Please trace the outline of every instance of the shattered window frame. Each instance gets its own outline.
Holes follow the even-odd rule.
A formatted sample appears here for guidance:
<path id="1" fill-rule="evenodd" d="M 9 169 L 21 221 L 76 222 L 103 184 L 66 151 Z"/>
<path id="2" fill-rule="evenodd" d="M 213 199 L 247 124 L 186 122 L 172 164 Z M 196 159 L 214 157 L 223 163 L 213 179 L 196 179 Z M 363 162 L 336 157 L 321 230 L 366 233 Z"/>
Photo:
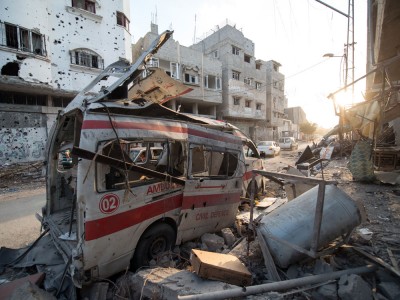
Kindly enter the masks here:
<path id="1" fill-rule="evenodd" d="M 179 72 L 180 74 L 180 68 L 179 63 L 175 62 L 170 62 L 170 74 L 171 78 L 177 79 L 181 79 L 180 78 Z"/>
<path id="2" fill-rule="evenodd" d="M 240 72 L 235 70 L 232 70 L 232 79 L 236 80 L 240 80 Z"/>
<path id="3" fill-rule="evenodd" d="M 91 0 L 72 0 L 72 7 L 80 9 L 96 14 L 96 5 L 95 1 Z"/>
<path id="4" fill-rule="evenodd" d="M 89 49 L 79 48 L 80 49 L 75 49 L 70 51 L 71 64 L 76 65 L 92 68 L 99 69 L 104 69 L 104 61 L 102 57 L 95 52 Z"/>
<path id="5" fill-rule="evenodd" d="M 233 105 L 238 106 L 240 105 L 240 100 L 241 98 L 237 96 L 232 96 L 233 100 Z"/>
<path id="6" fill-rule="evenodd" d="M 130 21 L 123 12 L 117 11 L 116 14 L 116 19 L 117 25 L 124 27 L 128 32 L 129 30 Z"/>
<path id="7" fill-rule="evenodd" d="M 239 166 L 239 151 L 235 151 L 230 149 L 215 147 L 216 146 L 211 147 L 193 143 L 189 148 L 189 166 L 188 177 L 192 179 L 198 178 L 221 179 L 226 179 L 234 177 Z"/>
<path id="8" fill-rule="evenodd" d="M 36 55 L 45 56 L 47 55 L 46 49 L 45 36 L 36 31 L 10 23 L 0 22 L 0 46 L 4 46 L 12 49 L 16 49 L 25 52 L 31 53 Z"/>
<path id="9" fill-rule="evenodd" d="M 199 84 L 199 79 L 197 75 L 195 75 L 188 73 L 184 73 L 184 82 L 190 84 L 197 84 L 195 85 Z"/>

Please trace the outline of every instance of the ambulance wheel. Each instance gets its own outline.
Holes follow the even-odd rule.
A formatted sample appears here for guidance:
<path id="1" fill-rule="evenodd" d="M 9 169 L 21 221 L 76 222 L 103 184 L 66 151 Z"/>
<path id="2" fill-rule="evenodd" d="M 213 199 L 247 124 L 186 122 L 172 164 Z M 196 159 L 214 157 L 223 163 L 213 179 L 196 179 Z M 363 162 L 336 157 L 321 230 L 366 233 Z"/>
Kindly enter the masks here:
<path id="1" fill-rule="evenodd" d="M 160 253 L 170 250 L 174 247 L 176 239 L 176 234 L 173 228 L 169 225 L 165 223 L 157 223 L 146 230 L 144 234 L 141 237 L 138 243 L 133 257 L 131 261 L 131 269 L 134 271 L 143 266 L 149 266 L 150 261 L 157 258 Z"/>

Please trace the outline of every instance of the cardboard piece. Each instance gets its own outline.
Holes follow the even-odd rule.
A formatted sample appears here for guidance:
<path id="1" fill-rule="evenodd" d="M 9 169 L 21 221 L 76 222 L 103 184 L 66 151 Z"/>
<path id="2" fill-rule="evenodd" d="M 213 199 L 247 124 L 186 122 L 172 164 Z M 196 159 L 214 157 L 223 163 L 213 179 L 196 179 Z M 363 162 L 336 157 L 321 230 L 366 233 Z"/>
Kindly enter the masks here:
<path id="1" fill-rule="evenodd" d="M 244 265 L 240 261 L 237 257 L 227 254 L 223 254 L 193 249 L 192 250 L 190 260 L 194 272 L 203 278 L 221 281 L 240 286 L 247 286 L 252 284 L 252 275 Z"/>

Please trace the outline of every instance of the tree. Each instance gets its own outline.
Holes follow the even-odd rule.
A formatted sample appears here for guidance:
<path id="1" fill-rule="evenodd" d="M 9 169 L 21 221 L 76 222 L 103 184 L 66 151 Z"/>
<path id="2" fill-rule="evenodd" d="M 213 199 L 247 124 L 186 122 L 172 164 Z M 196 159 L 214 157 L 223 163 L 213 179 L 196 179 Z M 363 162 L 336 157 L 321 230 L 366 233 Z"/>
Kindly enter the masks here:
<path id="1" fill-rule="evenodd" d="M 306 135 L 307 137 L 308 140 L 309 138 L 309 136 L 313 134 L 316 130 L 318 125 L 315 123 L 305 122 L 301 124 L 300 125 L 300 131 Z"/>

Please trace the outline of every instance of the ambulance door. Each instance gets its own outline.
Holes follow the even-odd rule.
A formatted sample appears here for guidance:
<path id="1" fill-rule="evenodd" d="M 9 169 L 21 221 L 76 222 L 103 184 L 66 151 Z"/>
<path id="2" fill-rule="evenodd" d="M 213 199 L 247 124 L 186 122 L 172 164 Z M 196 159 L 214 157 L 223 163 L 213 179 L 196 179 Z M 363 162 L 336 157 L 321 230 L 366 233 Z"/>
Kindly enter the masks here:
<path id="1" fill-rule="evenodd" d="M 192 239 L 200 236 L 204 233 L 217 231 L 232 224 L 235 218 L 240 200 L 241 186 L 241 177 L 236 176 L 239 164 L 240 151 L 214 146 L 207 146 L 200 144 L 190 143 L 189 148 L 188 174 L 184 189 L 178 234 L 178 242 Z"/>

